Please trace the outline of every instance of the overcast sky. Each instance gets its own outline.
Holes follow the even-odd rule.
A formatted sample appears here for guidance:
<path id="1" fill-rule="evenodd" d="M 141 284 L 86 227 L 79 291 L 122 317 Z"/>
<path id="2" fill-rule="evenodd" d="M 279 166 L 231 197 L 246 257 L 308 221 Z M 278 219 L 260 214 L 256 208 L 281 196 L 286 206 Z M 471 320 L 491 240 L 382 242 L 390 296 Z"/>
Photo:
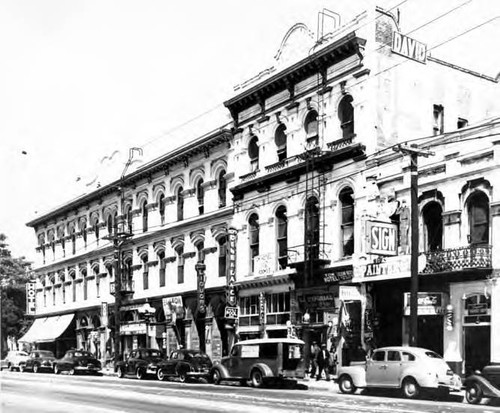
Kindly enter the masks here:
<path id="1" fill-rule="evenodd" d="M 146 160 L 158 156 L 168 149 L 197 137 L 192 128 L 205 132 L 224 123 L 228 116 L 221 103 L 232 96 L 232 87 L 274 64 L 273 58 L 287 30 L 295 23 L 302 22 L 315 32 L 318 11 L 326 8 L 341 14 L 344 23 L 373 3 L 389 9 L 399 5 L 403 33 L 427 24 L 410 35 L 428 44 L 428 49 L 500 14 L 500 0 L 383 0 L 376 2 L 368 0 L 222 0 L 174 2 L 167 0 L 1 0 L 0 5 L 0 171 L 3 189 L 0 214 L 0 232 L 5 233 L 14 256 L 35 257 L 35 232 L 25 226 L 26 222 L 88 190 L 88 185 L 108 163 L 113 163 L 121 172 L 129 146 L 143 147 Z M 500 23 L 498 19 L 431 51 L 433 55 L 493 76 L 500 72 Z M 438 17 L 456 7 L 460 7 L 446 16 Z M 116 149 L 118 154 L 109 160 Z"/>

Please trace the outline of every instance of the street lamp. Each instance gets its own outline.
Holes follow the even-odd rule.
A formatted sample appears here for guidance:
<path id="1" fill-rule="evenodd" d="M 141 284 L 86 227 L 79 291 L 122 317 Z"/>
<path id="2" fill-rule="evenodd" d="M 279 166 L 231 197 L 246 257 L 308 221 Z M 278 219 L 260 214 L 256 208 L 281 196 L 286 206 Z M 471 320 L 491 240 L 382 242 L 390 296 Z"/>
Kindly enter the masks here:
<path id="1" fill-rule="evenodd" d="M 146 347 L 150 347 L 149 330 L 150 322 L 154 319 L 156 310 L 153 306 L 152 308 L 148 302 L 141 307 L 137 310 L 144 318 L 146 326 Z"/>

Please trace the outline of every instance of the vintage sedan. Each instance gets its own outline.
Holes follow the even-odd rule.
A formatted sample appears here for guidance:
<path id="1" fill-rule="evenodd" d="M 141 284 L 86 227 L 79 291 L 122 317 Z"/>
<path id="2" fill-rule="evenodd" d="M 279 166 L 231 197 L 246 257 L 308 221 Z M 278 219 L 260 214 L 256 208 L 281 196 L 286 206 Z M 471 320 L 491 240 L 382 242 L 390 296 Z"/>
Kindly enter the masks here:
<path id="1" fill-rule="evenodd" d="M 157 376 L 158 380 L 164 380 L 167 378 L 178 378 L 180 382 L 185 382 L 189 379 L 194 378 L 208 378 L 212 365 L 210 358 L 204 353 L 198 350 L 181 349 L 172 352 L 169 359 L 161 362 L 157 365 Z"/>
<path id="2" fill-rule="evenodd" d="M 481 372 L 477 372 L 472 375 L 467 377 L 464 382 L 465 388 L 466 388 L 465 397 L 468 403 L 473 404 L 479 404 L 483 398 L 496 398 L 500 399 L 500 364 L 495 364 L 493 365 L 489 365 L 483 368 Z"/>
<path id="3" fill-rule="evenodd" d="M 0 361 L 0 370 L 3 370 L 3 368 L 7 368 L 10 372 L 16 369 L 20 370 L 21 368 L 20 366 L 25 363 L 28 359 L 28 353 L 24 351 L 17 351 L 13 350 L 9 351 L 4 359 Z"/>
<path id="4" fill-rule="evenodd" d="M 29 357 L 25 363 L 20 365 L 20 371 L 31 371 L 37 373 L 42 371 L 53 372 L 53 364 L 56 359 L 53 352 L 45 350 L 36 350 L 29 353 Z"/>
<path id="5" fill-rule="evenodd" d="M 101 367 L 101 363 L 90 352 L 81 350 L 70 350 L 65 353 L 64 357 L 55 361 L 53 365 L 54 374 L 58 374 L 65 371 L 72 375 L 80 373 L 99 374 Z"/>
<path id="6" fill-rule="evenodd" d="M 160 350 L 149 348 L 140 348 L 138 349 L 132 350 L 126 360 L 118 363 L 116 367 L 116 371 L 119 378 L 123 378 L 127 375 L 135 375 L 137 379 L 144 379 L 150 376 L 156 376 L 158 363 L 164 360 L 164 355 Z"/>
<path id="7" fill-rule="evenodd" d="M 210 378 L 214 384 L 218 384 L 222 381 L 238 381 L 244 385 L 249 379 L 253 386 L 258 388 L 271 383 L 290 379 L 305 378 L 305 366 L 303 356 L 304 344 L 302 340 L 290 338 L 270 338 L 268 339 L 255 339 L 238 342 L 233 347 L 229 356 L 223 357 L 220 363 L 214 364 Z"/>
<path id="8" fill-rule="evenodd" d="M 440 355 L 430 350 L 416 347 L 384 347 L 376 350 L 368 360 L 354 365 L 340 367 L 338 373 L 338 384 L 342 393 L 354 393 L 357 388 L 377 388 L 400 389 L 405 398 L 417 398 L 424 389 L 436 392 L 443 396 L 447 395 L 451 391 L 459 391 L 461 387 L 461 380 L 459 376 L 453 373 L 449 366 Z"/>

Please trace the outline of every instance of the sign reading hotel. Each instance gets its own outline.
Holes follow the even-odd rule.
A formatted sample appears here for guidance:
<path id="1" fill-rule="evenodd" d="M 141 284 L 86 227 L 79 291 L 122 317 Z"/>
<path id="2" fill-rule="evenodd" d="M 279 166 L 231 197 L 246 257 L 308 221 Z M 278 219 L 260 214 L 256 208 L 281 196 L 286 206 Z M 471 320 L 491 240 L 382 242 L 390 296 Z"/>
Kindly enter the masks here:
<path id="1" fill-rule="evenodd" d="M 34 282 L 27 282 L 26 285 L 26 314 L 29 315 L 35 315 L 36 311 L 36 283 Z"/>
<path id="2" fill-rule="evenodd" d="M 372 254 L 391 256 L 397 255 L 397 228 L 396 224 L 372 221 L 367 221 L 367 239 L 366 252 Z"/>
<path id="3" fill-rule="evenodd" d="M 236 294 L 235 290 L 236 274 L 236 250 L 237 230 L 234 228 L 228 228 L 228 257 L 229 263 L 227 272 L 226 289 L 226 301 L 228 306 L 232 307 L 236 307 Z"/>
<path id="4" fill-rule="evenodd" d="M 427 46 L 423 43 L 409 37 L 398 32 L 393 32 L 392 47 L 392 51 L 395 53 L 424 64 L 426 63 L 427 51 Z"/>
<path id="5" fill-rule="evenodd" d="M 325 283 L 327 284 L 332 283 L 336 283 L 342 281 L 350 281 L 353 277 L 353 272 L 352 268 L 328 268 L 324 270 L 323 277 Z"/>

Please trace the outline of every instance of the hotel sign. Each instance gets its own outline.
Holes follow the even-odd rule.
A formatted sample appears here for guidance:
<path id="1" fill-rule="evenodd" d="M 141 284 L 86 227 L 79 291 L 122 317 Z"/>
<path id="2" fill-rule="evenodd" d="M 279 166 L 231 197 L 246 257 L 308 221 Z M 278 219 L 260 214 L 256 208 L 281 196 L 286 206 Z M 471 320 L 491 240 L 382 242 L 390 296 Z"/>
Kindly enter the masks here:
<path id="1" fill-rule="evenodd" d="M 325 284 L 340 282 L 341 281 L 347 281 L 353 278 L 353 268 L 328 268 L 324 270 L 323 277 Z"/>
<path id="2" fill-rule="evenodd" d="M 236 250 L 237 230 L 234 228 L 228 228 L 228 257 L 229 263 L 227 271 L 226 288 L 226 299 L 227 305 L 231 307 L 235 307 L 237 303 L 236 296 L 235 286 L 236 278 Z"/>
<path id="3" fill-rule="evenodd" d="M 36 283 L 34 282 L 27 282 L 26 285 L 26 314 L 29 315 L 35 315 L 36 311 Z"/>
<path id="4" fill-rule="evenodd" d="M 392 51 L 395 53 L 424 64 L 426 63 L 427 51 L 427 45 L 398 32 L 393 32 L 392 47 Z"/>
<path id="5" fill-rule="evenodd" d="M 373 221 L 367 221 L 367 239 L 366 252 L 372 254 L 391 256 L 397 255 L 397 228 L 396 224 Z"/>

